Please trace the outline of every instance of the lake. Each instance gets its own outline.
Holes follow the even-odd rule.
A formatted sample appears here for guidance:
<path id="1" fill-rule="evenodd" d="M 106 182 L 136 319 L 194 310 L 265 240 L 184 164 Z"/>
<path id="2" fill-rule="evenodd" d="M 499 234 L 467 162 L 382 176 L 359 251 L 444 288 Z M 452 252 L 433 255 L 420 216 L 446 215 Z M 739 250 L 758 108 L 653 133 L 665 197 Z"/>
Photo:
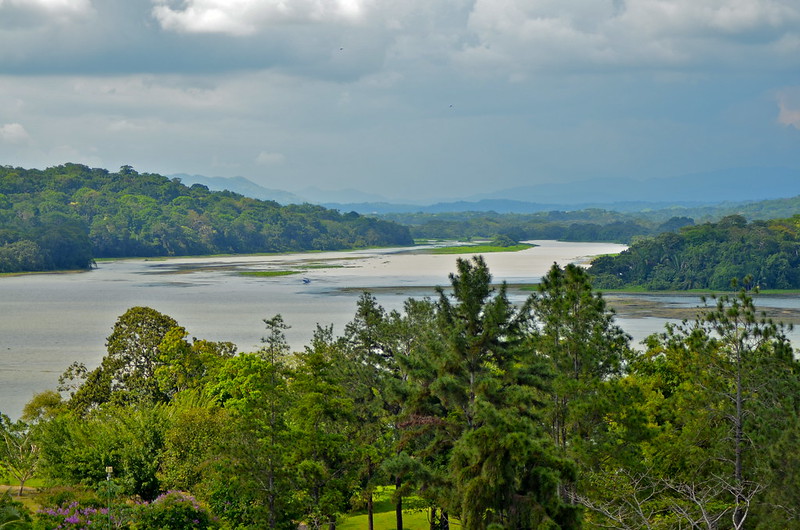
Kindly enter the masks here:
<path id="1" fill-rule="evenodd" d="M 81 361 L 91 368 L 97 366 L 105 352 L 105 341 L 118 317 L 132 306 L 149 306 L 176 319 L 195 338 L 236 343 L 240 351 L 252 351 L 258 348 L 265 329 L 262 320 L 280 313 L 288 325 L 287 339 L 295 351 L 307 344 L 317 324 L 332 325 L 337 335 L 353 317 L 358 296 L 368 289 L 386 309 L 399 309 L 408 297 L 434 296 L 434 286 L 449 286 L 448 275 L 455 270 L 456 256 L 426 254 L 404 248 L 257 256 L 178 258 L 166 260 L 131 259 L 98 263 L 98 269 L 82 273 L 22 275 L 0 278 L 0 411 L 16 419 L 32 394 L 56 387 L 58 377 L 72 361 Z M 515 286 L 536 283 L 552 264 L 585 263 L 591 256 L 622 251 L 623 244 L 536 241 L 537 246 L 521 252 L 484 254 L 494 278 Z M 663 327 L 664 317 L 635 318 L 637 313 L 620 311 L 619 324 L 638 341 Z M 297 270 L 297 275 L 265 277 L 242 275 L 246 272 Z M 521 302 L 528 294 L 511 288 L 511 299 Z M 681 303 L 697 305 L 695 300 L 681 298 Z"/>

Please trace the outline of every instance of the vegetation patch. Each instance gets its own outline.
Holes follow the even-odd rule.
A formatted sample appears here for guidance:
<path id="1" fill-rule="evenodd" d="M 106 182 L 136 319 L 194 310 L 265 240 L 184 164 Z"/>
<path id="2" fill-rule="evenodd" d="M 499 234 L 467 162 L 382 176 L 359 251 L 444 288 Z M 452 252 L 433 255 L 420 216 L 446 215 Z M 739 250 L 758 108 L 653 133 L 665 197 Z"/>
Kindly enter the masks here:
<path id="1" fill-rule="evenodd" d="M 800 289 L 800 214 L 791 218 L 748 222 L 742 215 L 731 215 L 715 223 L 684 227 L 677 233 L 663 233 L 655 237 L 638 240 L 617 256 L 602 256 L 594 259 L 589 271 L 594 277 L 594 285 L 601 289 L 622 289 L 637 285 L 651 291 L 700 290 L 729 291 L 736 288 L 731 283 L 733 279 L 743 279 L 743 287 L 765 289 Z"/>
<path id="2" fill-rule="evenodd" d="M 272 270 L 268 271 L 243 271 L 238 274 L 245 276 L 262 277 L 273 277 L 293 275 L 301 273 L 299 271 L 283 270 Z"/>
<path id="3" fill-rule="evenodd" d="M 500 252 L 515 252 L 534 247 L 536 245 L 524 244 L 518 244 L 507 246 L 485 245 L 463 245 L 443 247 L 428 249 L 421 252 L 433 254 L 446 254 L 444 255 L 455 254 L 491 253 Z"/>

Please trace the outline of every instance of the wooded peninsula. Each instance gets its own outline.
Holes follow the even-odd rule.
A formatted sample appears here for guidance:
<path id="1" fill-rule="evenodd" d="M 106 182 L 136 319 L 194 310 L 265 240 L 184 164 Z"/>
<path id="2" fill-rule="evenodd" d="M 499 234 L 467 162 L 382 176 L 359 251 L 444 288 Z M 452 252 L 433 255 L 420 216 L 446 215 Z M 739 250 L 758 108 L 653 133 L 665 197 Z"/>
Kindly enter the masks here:
<path id="1" fill-rule="evenodd" d="M 42 170 L 0 166 L 0 272 L 88 269 L 97 258 L 146 257 L 254 253 L 347 249 L 372 246 L 396 246 L 413 244 L 408 228 L 397 224 L 352 213 L 345 214 L 310 204 L 282 206 L 275 202 L 252 199 L 230 192 L 213 192 L 201 185 L 185 186 L 178 180 L 155 174 L 140 174 L 127 165 L 115 173 L 78 164 L 65 164 Z"/>

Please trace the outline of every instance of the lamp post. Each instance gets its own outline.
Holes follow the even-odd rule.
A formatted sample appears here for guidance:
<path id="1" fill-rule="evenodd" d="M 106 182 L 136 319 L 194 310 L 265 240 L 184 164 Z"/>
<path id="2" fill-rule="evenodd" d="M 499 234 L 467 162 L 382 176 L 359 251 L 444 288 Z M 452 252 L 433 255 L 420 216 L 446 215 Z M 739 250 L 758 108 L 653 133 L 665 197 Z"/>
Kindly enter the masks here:
<path id="1" fill-rule="evenodd" d="M 107 474 L 107 506 L 108 528 L 110 530 L 111 528 L 111 511 L 110 507 L 111 503 L 111 479 L 113 471 L 113 467 L 108 465 L 105 469 Z"/>

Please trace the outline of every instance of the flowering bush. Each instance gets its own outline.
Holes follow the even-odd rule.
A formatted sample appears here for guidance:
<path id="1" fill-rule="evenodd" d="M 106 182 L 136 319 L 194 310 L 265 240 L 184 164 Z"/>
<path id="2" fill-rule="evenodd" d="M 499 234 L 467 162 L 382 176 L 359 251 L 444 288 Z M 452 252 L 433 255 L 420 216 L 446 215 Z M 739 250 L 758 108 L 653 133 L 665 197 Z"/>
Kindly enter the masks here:
<path id="1" fill-rule="evenodd" d="M 116 526 L 116 520 L 109 516 L 107 508 L 81 507 L 76 501 L 56 508 L 43 508 L 37 512 L 37 519 L 35 528 L 38 530 L 82 530 L 90 528 L 106 528 L 110 519 L 113 526 Z"/>
<path id="2" fill-rule="evenodd" d="M 163 530 L 206 529 L 219 527 L 206 508 L 202 506 L 188 493 L 177 491 L 170 491 L 161 495 L 148 505 L 141 505 L 137 511 L 133 528 L 144 530 L 158 529 Z"/>

